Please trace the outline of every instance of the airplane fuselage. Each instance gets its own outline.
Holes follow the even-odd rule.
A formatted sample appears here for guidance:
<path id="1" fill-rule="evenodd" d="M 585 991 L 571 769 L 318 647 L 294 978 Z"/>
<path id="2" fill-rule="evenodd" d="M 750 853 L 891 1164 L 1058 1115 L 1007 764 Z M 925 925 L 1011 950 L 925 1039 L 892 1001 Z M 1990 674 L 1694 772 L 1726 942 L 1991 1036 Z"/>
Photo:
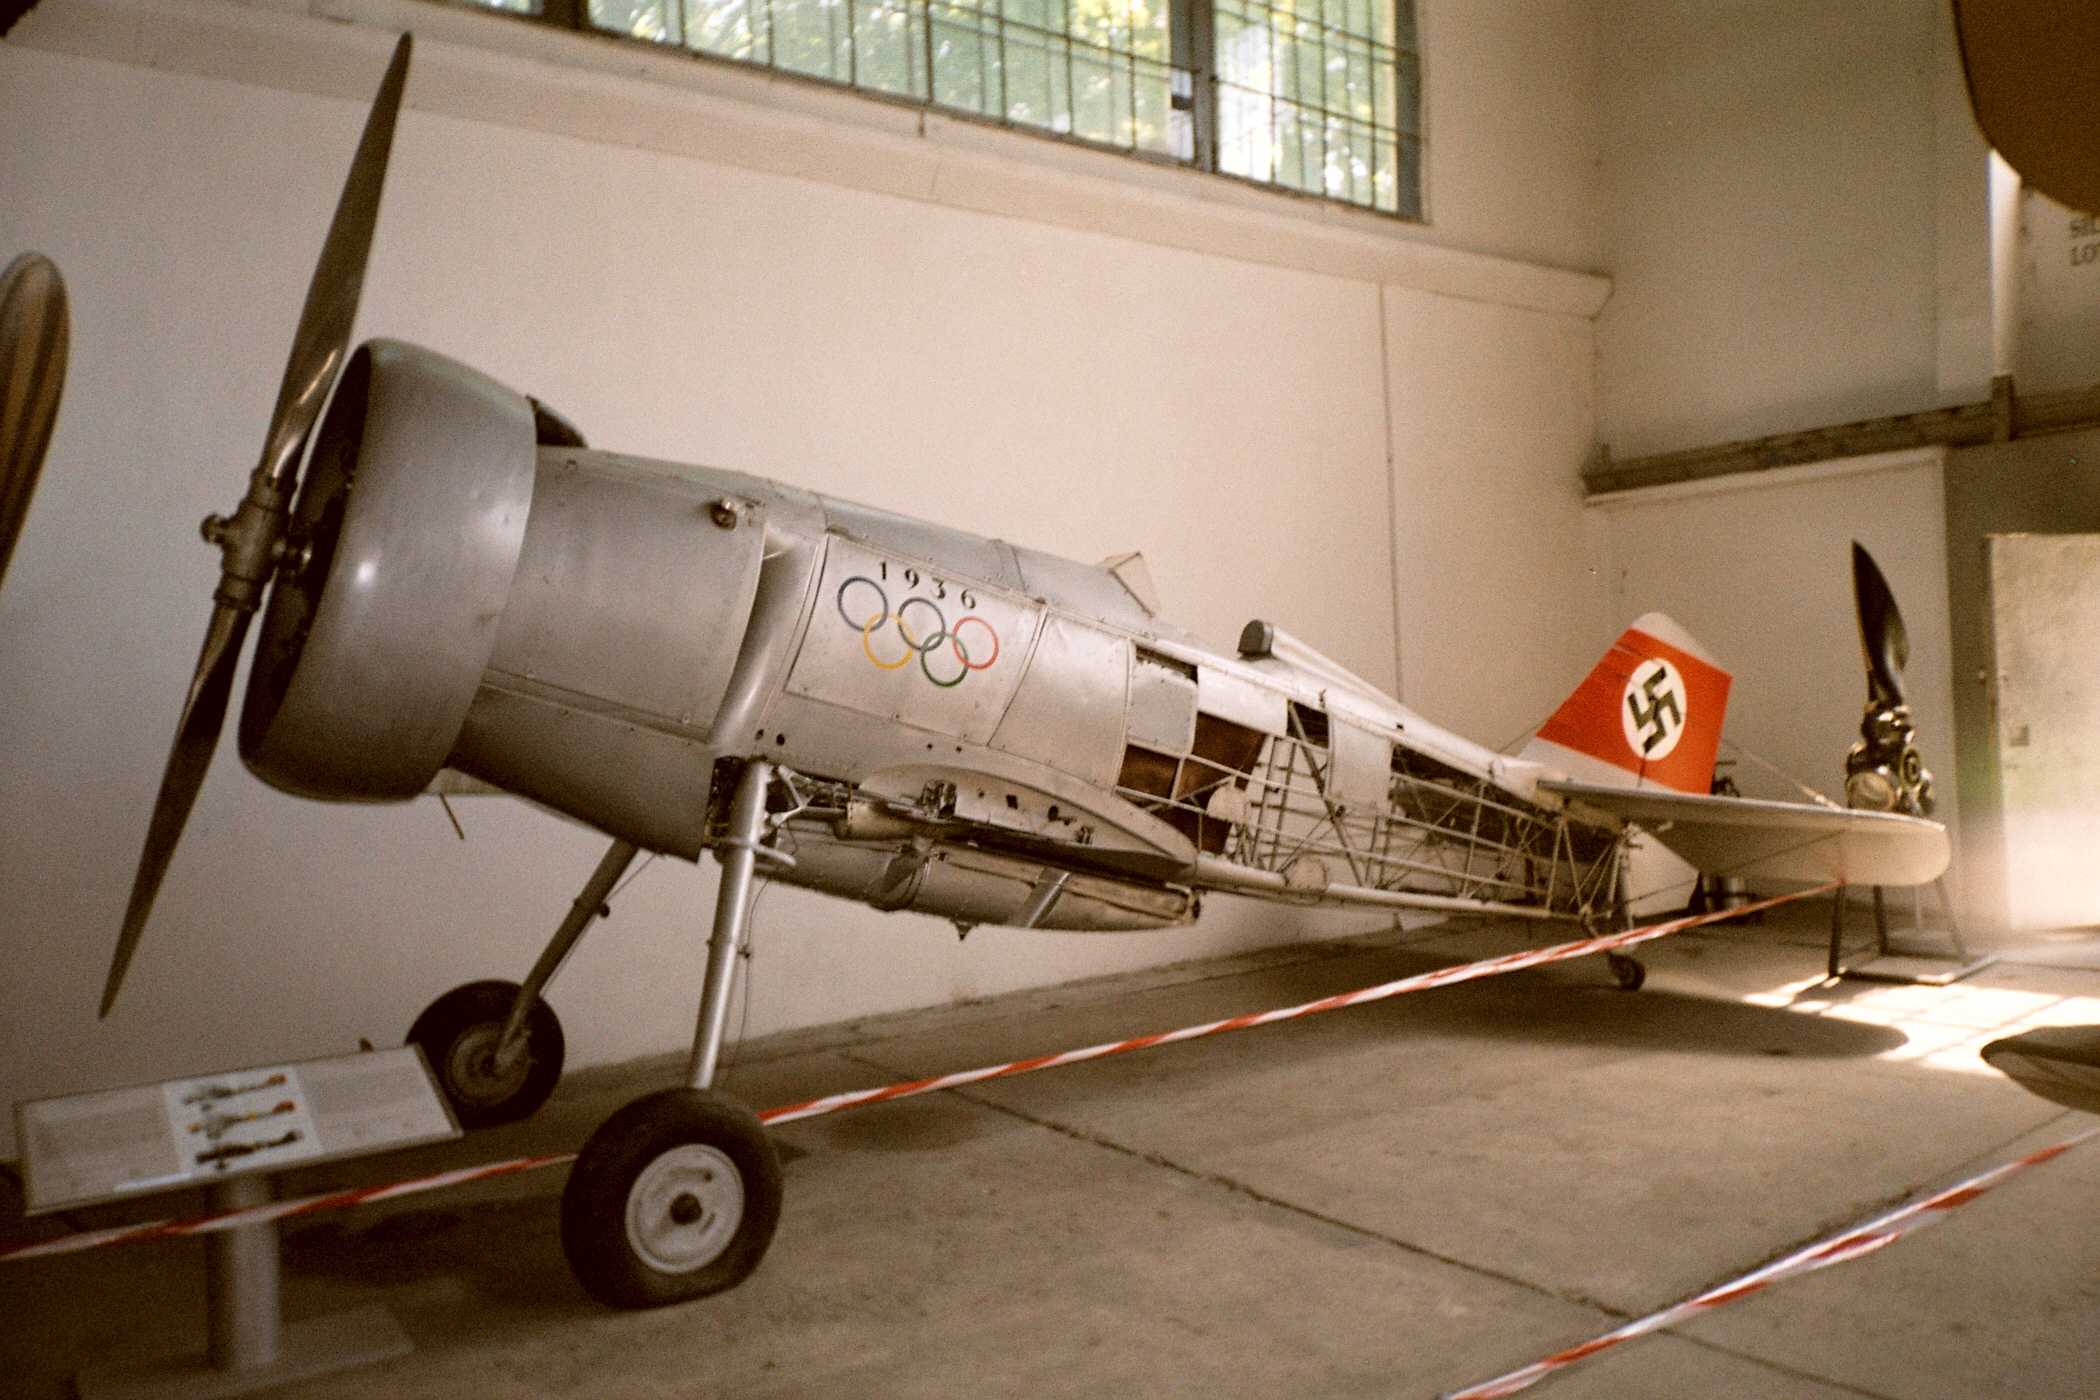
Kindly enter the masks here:
<path id="1" fill-rule="evenodd" d="M 911 908 L 968 924 L 1025 922 L 1044 928 L 1135 929 L 1189 920 L 1204 885 L 1279 898 L 1316 898 L 1335 887 L 1391 893 L 1394 903 L 1493 903 L 1567 912 L 1575 885 L 1547 889 L 1562 821 L 1536 800 L 1537 769 L 1434 726 L 1332 663 L 1257 623 L 1232 657 L 1163 621 L 1112 571 L 738 473 L 564 447 L 539 448 L 524 540 L 493 650 L 447 766 L 564 812 L 636 845 L 694 858 L 710 843 L 720 761 L 764 757 L 799 777 L 802 807 L 785 820 L 786 879 L 885 908 Z M 1492 826 L 1530 829 L 1453 865 L 1451 836 L 1479 847 L 1483 811 Z M 1446 812 L 1408 811 L 1395 786 L 1411 783 L 1456 805 Z M 1562 855 L 1591 875 L 1609 837 L 1594 832 Z M 1410 836 L 1396 861 L 1389 826 L 1397 819 Z"/>

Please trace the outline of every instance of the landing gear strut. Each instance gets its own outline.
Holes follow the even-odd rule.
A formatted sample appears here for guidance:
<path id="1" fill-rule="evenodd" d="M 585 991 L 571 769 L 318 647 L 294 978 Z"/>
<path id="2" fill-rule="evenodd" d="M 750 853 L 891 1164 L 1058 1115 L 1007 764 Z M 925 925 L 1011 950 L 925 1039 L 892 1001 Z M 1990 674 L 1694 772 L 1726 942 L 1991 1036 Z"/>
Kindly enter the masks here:
<path id="1" fill-rule="evenodd" d="M 715 845 L 722 872 L 687 1085 L 637 1098 L 605 1121 L 583 1145 L 563 1193 L 561 1232 L 565 1252 L 578 1281 L 596 1298 L 616 1307 L 651 1307 L 697 1298 L 733 1287 L 754 1270 L 769 1246 L 781 1212 L 782 1180 L 778 1155 L 754 1113 L 712 1089 L 724 1038 L 739 952 L 746 934 L 754 869 L 761 847 L 772 766 L 751 760 L 737 779 L 725 835 Z"/>
<path id="2" fill-rule="evenodd" d="M 492 979 L 466 984 L 444 994 L 420 1015 L 408 1034 L 407 1042 L 421 1046 L 431 1070 L 463 1128 L 483 1128 L 520 1120 L 535 1112 L 557 1087 L 566 1048 L 559 1020 L 541 995 L 592 921 L 608 912 L 607 896 L 638 853 L 636 846 L 615 839 L 522 985 Z"/>
<path id="3" fill-rule="evenodd" d="M 1631 908 L 1627 850 L 1622 842 L 1618 852 L 1614 883 L 1613 924 L 1617 930 L 1624 931 L 1633 928 Z M 1620 989 L 1629 992 L 1637 991 L 1643 986 L 1646 976 L 1645 965 L 1632 956 L 1616 952 L 1608 952 L 1607 963 Z"/>

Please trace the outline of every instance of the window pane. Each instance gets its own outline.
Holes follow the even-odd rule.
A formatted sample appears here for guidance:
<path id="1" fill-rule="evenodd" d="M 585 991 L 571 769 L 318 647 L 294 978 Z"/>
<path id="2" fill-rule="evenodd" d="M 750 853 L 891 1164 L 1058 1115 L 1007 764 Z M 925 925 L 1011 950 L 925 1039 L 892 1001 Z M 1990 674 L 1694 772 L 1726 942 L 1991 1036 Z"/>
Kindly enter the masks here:
<path id="1" fill-rule="evenodd" d="M 849 79 L 850 51 L 846 29 L 845 0 L 770 0 L 773 22 L 773 63 L 781 68 L 843 82 Z"/>
<path id="2" fill-rule="evenodd" d="M 1220 169 L 1226 172 L 1264 181 L 1274 178 L 1274 155 L 1273 128 L 1275 103 L 1264 90 L 1234 86 L 1221 88 L 1218 95 L 1219 125 L 1218 147 Z"/>
<path id="3" fill-rule="evenodd" d="M 1410 217 L 1420 217 L 1419 57 L 1395 44 L 1414 42 L 1412 0 L 1212 0 L 1216 43 L 1219 169 Z"/>
<path id="4" fill-rule="evenodd" d="M 1386 212 L 1397 212 L 1397 169 L 1398 159 L 1396 143 L 1388 138 L 1374 142 L 1373 206 Z"/>
<path id="5" fill-rule="evenodd" d="M 1112 71 L 1096 52 L 1079 47 L 1073 57 L 1073 129 L 1077 135 L 1101 142 L 1112 142 L 1118 140 L 1118 127 Z"/>
<path id="6" fill-rule="evenodd" d="M 1368 41 L 1351 38 L 1344 41 L 1342 48 L 1331 61 L 1340 73 L 1342 84 L 1335 106 L 1355 120 L 1369 122 L 1374 120 L 1372 84 L 1373 61 Z"/>
<path id="7" fill-rule="evenodd" d="M 1135 119 L 1134 144 L 1136 148 L 1161 154 L 1179 155 L 1174 118 L 1179 115 L 1171 107 L 1171 70 L 1166 64 L 1138 62 L 1135 72 Z"/>
<path id="8" fill-rule="evenodd" d="M 1129 50 L 1137 56 L 1165 62 L 1170 56 L 1170 41 L 1167 4 L 1160 0 L 1128 0 Z"/>
<path id="9" fill-rule="evenodd" d="M 1307 189 L 1309 176 L 1308 166 L 1316 170 L 1318 162 L 1317 135 L 1314 136 L 1309 163 L 1305 132 L 1302 128 L 1300 109 L 1294 104 L 1278 103 L 1274 113 L 1276 181 L 1292 188 Z"/>
<path id="10" fill-rule="evenodd" d="M 676 0 L 590 0 L 588 11 L 592 27 L 636 38 L 659 42 L 679 42 Z"/>
<path id="11" fill-rule="evenodd" d="M 958 5 L 938 4 L 933 7 L 934 71 L 933 100 L 940 104 L 985 115 L 997 115 L 1000 110 L 1000 86 L 996 31 L 986 34 L 987 19 L 976 10 Z"/>
<path id="12" fill-rule="evenodd" d="M 926 91 L 923 72 L 924 35 L 917 22 L 916 8 L 896 0 L 857 0 L 853 7 L 853 43 L 856 84 L 866 89 L 924 98 Z"/>
<path id="13" fill-rule="evenodd" d="M 764 0 L 685 0 L 685 40 L 688 46 L 700 51 L 749 62 L 758 56 L 758 37 L 754 19 L 754 4 L 762 4 Z"/>
<path id="14" fill-rule="evenodd" d="M 1187 162 L 1197 158 L 1199 114 L 1215 115 L 1207 158 L 1218 170 L 1412 218 L 1422 215 L 1421 68 L 1413 0 L 1194 0 L 1212 5 L 1212 51 L 1201 55 L 1183 35 L 1178 55 L 1171 20 L 1177 0 L 583 0 L 582 19 L 591 29 L 773 68 L 988 118 Z M 474 5 L 548 18 L 546 0 L 464 0 Z M 570 23 L 575 10 L 565 2 L 553 22 Z M 1198 87 L 1207 66 L 1212 85 L 1208 95 Z"/>
<path id="15" fill-rule="evenodd" d="M 1006 86 L 1007 118 L 1014 122 L 1056 131 L 1071 131 L 1071 119 L 1062 41 L 1050 39 L 1035 31 L 1008 27 L 1006 43 Z"/>
<path id="16" fill-rule="evenodd" d="M 1271 90 L 1270 38 L 1265 23 L 1220 10 L 1216 18 L 1217 71 L 1220 81 L 1257 92 L 1266 93 Z"/>

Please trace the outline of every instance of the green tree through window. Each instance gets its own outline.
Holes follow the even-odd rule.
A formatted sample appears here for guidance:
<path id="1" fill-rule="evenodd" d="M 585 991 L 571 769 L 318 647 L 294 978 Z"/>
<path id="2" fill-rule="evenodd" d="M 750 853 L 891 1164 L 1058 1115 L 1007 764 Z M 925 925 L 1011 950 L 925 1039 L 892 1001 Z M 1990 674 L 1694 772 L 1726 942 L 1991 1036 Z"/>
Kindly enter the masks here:
<path id="1" fill-rule="evenodd" d="M 467 0 L 474 4 L 805 76 L 1101 145 L 1156 156 L 1410 218 L 1421 218 L 1420 63 L 1411 0 Z"/>

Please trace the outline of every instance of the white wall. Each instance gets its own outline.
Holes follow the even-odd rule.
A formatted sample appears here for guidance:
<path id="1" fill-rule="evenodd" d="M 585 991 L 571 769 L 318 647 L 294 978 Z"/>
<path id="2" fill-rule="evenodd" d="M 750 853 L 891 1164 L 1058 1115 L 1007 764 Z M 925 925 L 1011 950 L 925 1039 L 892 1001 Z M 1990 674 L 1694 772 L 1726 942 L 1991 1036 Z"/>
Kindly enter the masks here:
<path id="1" fill-rule="evenodd" d="M 2069 209 L 2028 187 L 2019 200 L 2013 362 L 2010 367 L 2020 393 L 2035 393 L 2088 388 L 2100 381 L 2100 217 Z"/>
<path id="2" fill-rule="evenodd" d="M 1498 748 L 1528 736 L 1586 674 L 1630 614 L 1613 614 L 1585 551 L 1579 471 L 1592 443 L 1594 346 L 1589 323 L 1570 317 L 1475 304 L 1394 288 L 1386 292 L 1389 391 L 1393 416 L 1396 584 L 1405 697 L 1411 705 L 1439 723 Z"/>
<path id="3" fill-rule="evenodd" d="M 1714 0 L 1617 0 L 1604 11 L 1602 138 L 1614 295 L 1600 319 L 1600 436 L 1620 459 L 1984 398 L 1988 377 L 1986 150 L 1958 99 L 1960 74 L 1944 0 Z"/>
<path id="4" fill-rule="evenodd" d="M 1083 558 L 1143 547 L 1171 615 L 1228 645 L 1247 616 L 1274 617 L 1374 680 L 1393 681 L 1400 651 L 1429 708 L 1486 739 L 1532 702 L 1524 638 L 1549 636 L 1582 568 L 1558 543 L 1502 567 L 1459 546 L 1502 539 L 1540 504 L 1572 517 L 1572 475 L 1591 432 L 1589 331 L 1597 284 L 1455 247 L 1398 264 L 1359 229 L 1278 199 L 1316 270 L 1178 246 L 1152 222 L 1129 236 L 1071 226 L 1062 203 L 1041 219 L 867 187 L 891 178 L 863 161 L 851 179 L 803 179 L 775 168 L 793 143 L 743 161 L 681 157 L 614 125 L 601 142 L 543 130 L 552 111 L 576 129 L 621 100 L 660 101 L 649 80 L 592 76 L 586 93 L 522 60 L 494 71 L 463 50 L 426 40 L 403 116 L 357 333 L 398 335 L 462 357 L 566 411 L 600 445 L 752 470 Z M 257 450 L 311 266 L 385 46 L 377 31 L 261 11 L 258 47 L 338 96 L 239 81 L 239 44 L 129 43 L 153 24 L 220 22 L 239 8 L 202 1 L 136 10 L 51 0 L 0 53 L 0 249 L 39 248 L 57 259 L 73 292 L 73 366 L 44 481 L 0 601 L 0 768 L 0 1101 L 394 1041 L 430 997 L 469 977 L 521 974 L 596 859 L 601 840 L 506 799 L 463 802 L 464 845 L 433 803 L 353 809 L 300 802 L 264 789 L 221 749 L 116 1014 L 99 1025 L 92 1012 L 215 577 L 193 522 L 234 502 Z M 760 904 L 748 1029 L 761 1032 L 1378 924 L 1215 900 L 1198 929 L 1107 939 L 980 930 L 959 948 L 948 925 L 775 889 Z M 713 889 L 713 869 L 659 861 L 641 874 L 554 986 L 575 1065 L 670 1048 L 688 1037 Z M 1487 597 L 1521 642 L 1484 656 L 1466 638 L 1469 613 Z M 502 120 L 476 115 L 491 70 L 520 84 Z M 1475 69 L 1515 81 L 1537 37 Z M 1407 574 L 1396 614 L 1391 522 L 1397 505 Z M 1141 224 L 1162 207 L 1150 188 L 1125 200 Z M 1385 288 L 1398 266 L 1445 291 Z M 1032 160 L 1045 143 L 983 131 Z M 1366 246 L 1374 276 L 1338 274 Z M 126 13 L 127 27 L 68 22 Z"/>
<path id="5" fill-rule="evenodd" d="M 1594 0 L 1417 0 L 1418 25 L 1425 51 L 1428 168 L 1425 189 L 1433 237 L 1484 251 L 1561 267 L 1592 269 L 1606 266 L 1607 210 L 1600 178 L 1599 96 L 1603 70 L 1603 27 Z"/>

